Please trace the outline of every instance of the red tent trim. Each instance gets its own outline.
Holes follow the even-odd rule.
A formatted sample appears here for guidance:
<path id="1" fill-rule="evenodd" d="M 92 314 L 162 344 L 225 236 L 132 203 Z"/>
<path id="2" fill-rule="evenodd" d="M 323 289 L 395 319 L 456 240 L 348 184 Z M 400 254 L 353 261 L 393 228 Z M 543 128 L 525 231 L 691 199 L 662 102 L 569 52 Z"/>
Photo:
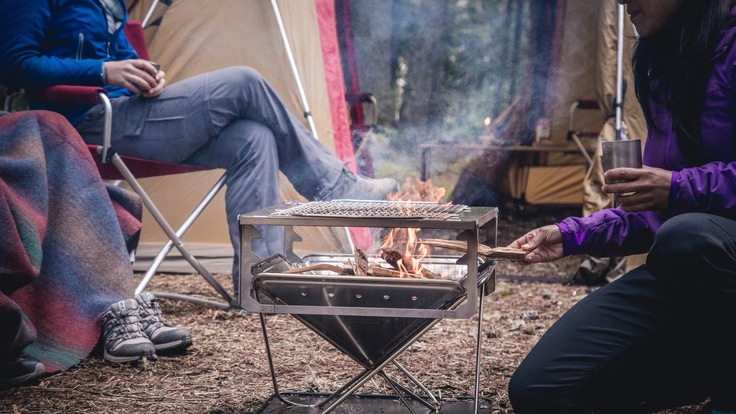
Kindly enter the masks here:
<path id="1" fill-rule="evenodd" d="M 354 158 L 354 152 L 351 139 L 351 134 L 346 112 L 345 93 L 343 87 L 344 83 L 335 20 L 335 9 L 333 0 L 315 0 L 326 77 L 326 81 L 329 98 L 332 124 L 334 129 L 335 154 L 342 160 L 350 160 L 346 167 L 355 172 L 357 168 Z"/>

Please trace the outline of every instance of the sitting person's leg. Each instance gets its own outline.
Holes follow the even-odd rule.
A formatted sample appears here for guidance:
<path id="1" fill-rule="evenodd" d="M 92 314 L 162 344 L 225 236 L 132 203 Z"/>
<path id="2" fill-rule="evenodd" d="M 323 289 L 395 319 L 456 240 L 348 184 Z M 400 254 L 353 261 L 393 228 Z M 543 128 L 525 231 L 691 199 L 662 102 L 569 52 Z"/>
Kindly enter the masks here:
<path id="1" fill-rule="evenodd" d="M 373 180 L 353 174 L 344 168 L 342 162 L 322 144 L 289 112 L 273 89 L 255 70 L 245 67 L 231 67 L 189 78 L 166 87 L 160 96 L 150 99 L 135 96 L 113 99 L 113 145 L 120 154 L 162 161 L 194 164 L 228 169 L 228 190 L 227 197 L 228 223 L 237 258 L 238 247 L 237 236 L 238 232 L 237 215 L 278 203 L 278 170 L 284 172 L 299 193 L 310 200 L 343 198 L 362 199 L 383 199 L 397 188 L 398 183 L 391 179 Z M 87 142 L 100 143 L 102 139 L 102 107 L 98 106 L 89 111 L 88 115 L 77 127 Z M 282 250 L 282 239 L 268 234 L 255 246 L 264 257 Z M 233 278 L 238 279 L 236 263 Z"/>
<path id="2" fill-rule="evenodd" d="M 284 172 L 300 194 L 309 199 L 325 199 L 351 196 L 367 199 L 383 198 L 397 187 L 397 181 L 389 179 L 374 180 L 363 177 L 346 177 L 342 162 L 310 133 L 307 128 L 290 113 L 276 93 L 259 73 L 249 67 L 229 67 L 189 78 L 166 87 L 160 96 L 149 99 L 138 96 L 113 99 L 113 145 L 120 154 L 161 161 L 183 163 L 211 140 L 216 138 L 231 122 L 238 120 L 250 120 L 261 124 L 270 130 L 278 150 L 279 169 Z M 77 128 L 87 143 L 101 143 L 103 108 L 99 105 L 90 110 Z M 205 166 L 218 167 L 224 163 L 220 160 L 205 160 Z"/>
<path id="3" fill-rule="evenodd" d="M 240 250 L 239 229 L 237 219 L 238 215 L 277 204 L 280 200 L 279 187 L 278 150 L 271 130 L 257 122 L 246 120 L 235 120 L 223 129 L 219 135 L 211 140 L 186 161 L 195 164 L 208 164 L 227 169 L 225 198 L 227 223 L 229 227 L 230 238 L 234 249 L 233 278 L 236 292 L 238 289 L 238 282 Z M 283 231 L 279 226 L 259 226 L 258 230 L 262 235 L 261 239 L 253 240 L 251 248 L 260 257 L 264 259 L 275 253 L 283 251 L 284 246 Z"/>

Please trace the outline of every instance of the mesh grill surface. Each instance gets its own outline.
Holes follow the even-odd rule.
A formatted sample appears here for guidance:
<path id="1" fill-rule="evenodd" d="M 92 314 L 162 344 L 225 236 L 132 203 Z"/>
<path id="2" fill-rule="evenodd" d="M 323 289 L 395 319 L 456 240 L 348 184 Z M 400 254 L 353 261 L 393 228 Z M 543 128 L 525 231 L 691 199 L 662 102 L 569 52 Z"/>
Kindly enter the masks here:
<path id="1" fill-rule="evenodd" d="M 331 201 L 314 201 L 306 203 L 284 210 L 278 211 L 277 215 L 324 217 L 375 218 L 403 218 L 450 219 L 456 216 L 468 206 L 458 204 L 409 201 L 374 201 L 352 200 L 333 200 Z"/>

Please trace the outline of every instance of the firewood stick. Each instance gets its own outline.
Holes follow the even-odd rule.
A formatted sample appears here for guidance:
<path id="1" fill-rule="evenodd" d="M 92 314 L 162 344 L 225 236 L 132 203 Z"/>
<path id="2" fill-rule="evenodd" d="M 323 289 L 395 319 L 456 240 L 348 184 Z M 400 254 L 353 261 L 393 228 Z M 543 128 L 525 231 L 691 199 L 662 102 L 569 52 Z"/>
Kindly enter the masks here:
<path id="1" fill-rule="evenodd" d="M 390 265 L 396 269 L 400 269 L 399 262 L 403 264 L 407 273 L 414 274 L 421 274 L 424 278 L 433 279 L 441 279 L 441 276 L 429 270 L 425 267 L 419 264 L 419 269 L 414 269 L 414 262 L 411 257 L 408 257 L 393 249 L 385 248 L 381 248 L 381 257 Z"/>
<path id="2" fill-rule="evenodd" d="M 525 250 L 505 247 L 497 247 L 493 248 L 482 244 L 478 244 L 478 254 L 488 259 L 499 260 L 497 259 L 523 260 L 527 253 Z M 436 247 L 446 248 L 446 249 L 464 252 L 467 252 L 467 242 L 463 241 L 457 241 L 437 239 L 425 239 L 418 241 L 418 243 Z"/>
<path id="3" fill-rule="evenodd" d="M 303 273 L 311 271 L 330 271 L 342 275 L 347 275 L 351 273 L 352 269 L 329 264 L 322 263 L 324 264 L 318 264 L 290 269 L 286 270 L 280 273 L 290 274 L 294 274 Z"/>

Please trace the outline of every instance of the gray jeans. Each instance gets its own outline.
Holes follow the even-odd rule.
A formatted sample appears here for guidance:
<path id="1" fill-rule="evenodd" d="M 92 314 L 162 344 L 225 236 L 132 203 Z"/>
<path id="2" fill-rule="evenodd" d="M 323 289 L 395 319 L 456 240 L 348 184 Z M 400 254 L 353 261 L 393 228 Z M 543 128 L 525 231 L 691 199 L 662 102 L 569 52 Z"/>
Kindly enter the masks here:
<path id="1" fill-rule="evenodd" d="M 227 170 L 225 202 L 230 237 L 234 250 L 233 279 L 237 291 L 239 276 L 239 244 L 237 215 L 280 203 L 278 170 L 283 172 L 301 195 L 310 199 L 336 183 L 344 164 L 313 136 L 299 120 L 289 112 L 277 94 L 259 73 L 249 67 L 230 67 L 189 78 L 166 87 L 160 96 L 149 100 L 138 95 L 113 99 L 112 145 L 119 154 L 160 161 L 199 165 Z M 104 107 L 97 104 L 76 127 L 87 143 L 101 144 Z M 272 226 L 258 229 L 264 234 L 261 240 L 254 240 L 253 250 L 263 258 L 283 250 L 283 236 L 280 229 Z"/>

